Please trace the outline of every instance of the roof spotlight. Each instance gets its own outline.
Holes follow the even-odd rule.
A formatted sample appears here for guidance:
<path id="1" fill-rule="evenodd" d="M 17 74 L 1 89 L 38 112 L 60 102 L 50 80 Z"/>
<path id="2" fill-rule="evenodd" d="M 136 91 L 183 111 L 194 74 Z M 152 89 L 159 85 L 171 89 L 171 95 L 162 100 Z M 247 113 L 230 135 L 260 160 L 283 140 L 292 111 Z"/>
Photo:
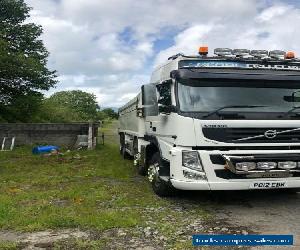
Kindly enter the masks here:
<path id="1" fill-rule="evenodd" d="M 246 56 L 250 54 L 250 50 L 246 49 L 234 49 L 232 52 L 232 54 L 237 55 L 235 56 L 241 57 Z"/>
<path id="2" fill-rule="evenodd" d="M 276 59 L 285 59 L 286 53 L 285 51 L 277 50 L 272 50 L 274 51 L 270 51 L 269 54 L 270 57 Z"/>
<path id="3" fill-rule="evenodd" d="M 266 50 L 251 50 L 250 54 L 255 57 L 260 58 L 264 58 L 268 57 L 268 51 Z"/>
<path id="4" fill-rule="evenodd" d="M 214 54 L 218 56 L 232 56 L 232 49 L 228 48 L 217 48 L 215 49 L 214 50 Z"/>

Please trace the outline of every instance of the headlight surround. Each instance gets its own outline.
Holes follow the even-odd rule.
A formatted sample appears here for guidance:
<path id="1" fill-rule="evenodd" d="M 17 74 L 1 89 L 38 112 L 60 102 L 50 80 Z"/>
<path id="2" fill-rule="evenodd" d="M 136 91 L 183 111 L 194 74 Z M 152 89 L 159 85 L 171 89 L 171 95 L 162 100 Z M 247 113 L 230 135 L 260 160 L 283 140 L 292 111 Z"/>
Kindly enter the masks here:
<path id="1" fill-rule="evenodd" d="M 202 171 L 203 173 L 203 167 L 200 160 L 199 155 L 197 151 L 182 151 L 182 165 L 187 168 L 198 171 Z"/>

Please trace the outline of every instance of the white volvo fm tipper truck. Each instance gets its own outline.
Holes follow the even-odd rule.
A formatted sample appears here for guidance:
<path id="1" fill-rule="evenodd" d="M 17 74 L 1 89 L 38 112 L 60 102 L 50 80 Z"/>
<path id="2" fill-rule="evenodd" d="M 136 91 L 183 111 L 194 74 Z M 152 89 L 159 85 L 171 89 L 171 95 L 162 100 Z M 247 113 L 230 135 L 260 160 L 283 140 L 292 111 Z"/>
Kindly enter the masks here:
<path id="1" fill-rule="evenodd" d="M 295 190 L 300 187 L 300 60 L 295 58 L 293 52 L 237 49 L 218 48 L 214 50 L 214 56 L 208 56 L 208 47 L 200 47 L 198 56 L 187 56 L 180 54 L 170 57 L 166 63 L 154 70 L 149 84 L 142 85 L 141 91 L 135 98 L 119 109 L 119 119 L 120 151 L 124 157 L 134 157 L 134 162 L 140 174 L 147 175 L 155 193 L 162 196 L 170 195 L 174 189 L 189 190 L 227 190 L 272 189 L 286 188 Z"/>

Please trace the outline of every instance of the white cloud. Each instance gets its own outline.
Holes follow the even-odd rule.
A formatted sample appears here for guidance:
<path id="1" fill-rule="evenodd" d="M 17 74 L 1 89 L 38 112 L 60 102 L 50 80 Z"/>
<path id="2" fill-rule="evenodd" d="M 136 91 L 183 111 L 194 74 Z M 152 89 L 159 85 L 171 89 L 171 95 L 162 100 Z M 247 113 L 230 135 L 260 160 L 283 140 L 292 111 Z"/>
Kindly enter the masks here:
<path id="1" fill-rule="evenodd" d="M 286 14 L 289 14 L 286 12 L 292 8 L 289 6 L 281 5 L 277 5 L 279 6 L 273 6 L 269 8 L 264 10 L 256 19 L 259 21 L 263 22 L 267 22 L 271 20 L 272 19 L 277 18 Z"/>
<path id="2" fill-rule="evenodd" d="M 205 25 L 201 25 L 199 24 L 186 29 L 177 35 L 174 40 L 175 44 L 167 49 L 163 51 L 160 52 L 157 56 L 155 63 L 155 65 L 162 63 L 170 56 L 178 53 L 191 54 L 195 54 L 195 52 L 200 45 L 206 45 L 208 42 L 208 38 L 207 36 L 213 28 L 215 26 L 211 24 Z"/>
<path id="3" fill-rule="evenodd" d="M 73 88 L 85 90 L 96 94 L 101 106 L 119 106 L 133 97 L 143 83 L 147 83 L 150 76 L 150 65 L 161 62 L 173 54 L 181 52 L 189 54 L 195 54 L 199 45 L 207 44 L 211 49 L 217 47 L 229 47 L 275 49 L 292 49 L 300 52 L 300 37 L 297 26 L 300 22 L 300 13 L 298 7 L 288 5 L 284 2 L 277 1 L 270 5 L 268 1 L 250 0 L 216 0 L 209 2 L 205 0 L 190 1 L 174 0 L 158 0 L 148 1 L 126 0 L 24 0 L 33 8 L 31 20 L 43 26 L 44 30 L 43 39 L 47 48 L 50 52 L 49 67 L 58 70 L 60 83 L 54 91 Z M 168 48 L 161 49 L 156 43 L 158 40 L 172 42 Z M 169 37 L 165 30 L 172 30 L 173 37 Z"/>
<path id="4" fill-rule="evenodd" d="M 60 84 L 54 89 L 45 93 L 47 97 L 57 91 L 79 89 L 97 95 L 97 100 L 101 106 L 108 107 L 117 107 L 121 106 L 132 98 L 137 95 L 141 88 L 141 84 L 147 82 L 150 76 L 147 75 L 137 74 L 133 76 L 129 74 L 125 73 L 126 74 L 104 75 L 100 76 L 94 75 L 95 76 L 77 75 L 65 75 L 59 77 Z"/>
<path id="5" fill-rule="evenodd" d="M 216 23 L 204 25 L 195 25 L 188 28 L 177 34 L 174 40 L 174 45 L 164 50 L 160 51 L 156 58 L 155 63 L 156 64 L 163 62 L 171 55 L 180 52 L 187 54 L 195 54 L 196 50 L 199 45 L 208 44 L 210 49 L 210 54 L 213 54 L 213 48 L 222 47 L 256 49 L 264 49 L 271 50 L 275 49 L 286 50 L 292 50 L 300 52 L 300 35 L 298 31 L 298 25 L 300 22 L 300 9 L 291 7 L 291 6 L 281 4 L 277 6 L 272 6 L 263 10 L 262 12 L 257 14 L 250 22 L 241 24 L 236 22 L 233 26 L 228 23 Z"/>

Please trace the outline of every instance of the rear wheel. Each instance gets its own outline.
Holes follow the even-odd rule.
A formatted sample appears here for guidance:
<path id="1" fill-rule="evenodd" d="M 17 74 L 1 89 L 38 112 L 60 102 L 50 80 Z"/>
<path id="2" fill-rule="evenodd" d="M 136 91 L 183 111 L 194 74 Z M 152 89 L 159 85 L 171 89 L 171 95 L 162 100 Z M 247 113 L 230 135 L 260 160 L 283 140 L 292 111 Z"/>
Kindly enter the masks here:
<path id="1" fill-rule="evenodd" d="M 122 156 L 122 151 L 125 144 L 125 137 L 123 133 L 120 133 L 119 136 L 120 136 L 119 151 Z"/>
<path id="2" fill-rule="evenodd" d="M 126 148 L 124 144 L 121 148 L 121 154 L 123 159 L 130 159 L 130 155 L 129 154 L 126 150 Z"/>
<path id="3" fill-rule="evenodd" d="M 160 155 L 157 151 L 152 157 L 148 168 L 148 178 L 152 186 L 153 191 L 158 195 L 161 196 L 169 196 L 173 195 L 175 190 L 173 186 L 168 182 L 164 180 L 159 176 L 160 160 Z"/>
<path id="4" fill-rule="evenodd" d="M 146 167 L 139 163 L 137 169 L 138 167 L 138 174 L 144 176 L 148 175 L 147 174 L 147 168 Z"/>
<path id="5" fill-rule="evenodd" d="M 134 165 L 137 169 L 138 174 L 144 176 L 147 174 L 147 169 L 144 163 L 141 163 L 141 155 L 138 150 L 138 141 L 137 137 L 135 137 L 133 143 L 133 151 Z"/>
<path id="6" fill-rule="evenodd" d="M 125 136 L 124 134 L 120 134 L 120 154 L 121 154 L 123 159 L 129 159 L 130 157 L 130 156 L 126 150 L 125 143 Z"/>

